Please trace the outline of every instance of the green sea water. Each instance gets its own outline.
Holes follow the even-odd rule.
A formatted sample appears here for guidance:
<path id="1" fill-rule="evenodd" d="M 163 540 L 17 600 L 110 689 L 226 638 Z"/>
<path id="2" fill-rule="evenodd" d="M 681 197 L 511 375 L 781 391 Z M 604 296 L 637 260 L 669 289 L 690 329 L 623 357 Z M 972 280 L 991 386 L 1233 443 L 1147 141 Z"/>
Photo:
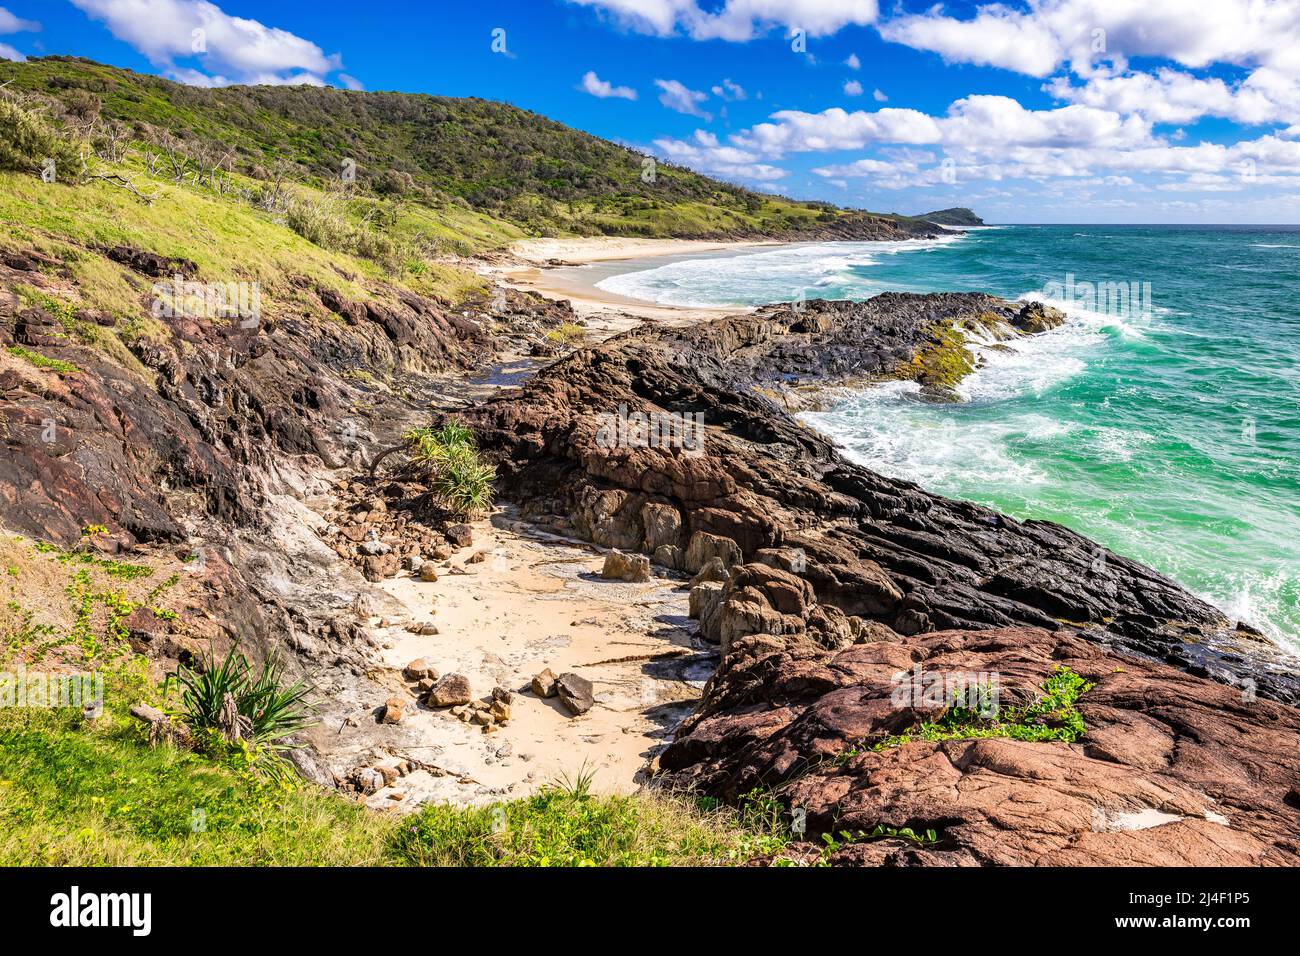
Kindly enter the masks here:
<path id="1" fill-rule="evenodd" d="M 939 405 L 922 402 L 911 384 L 894 383 L 855 394 L 807 420 L 839 441 L 852 458 L 883 473 L 914 480 L 932 491 L 989 505 L 1016 517 L 1053 519 L 1159 570 L 1211 602 L 1293 647 L 1300 647 L 1300 344 L 1300 227 L 1092 226 L 998 226 L 935 242 L 803 244 L 751 253 L 688 259 L 636 268 L 601 281 L 602 288 L 637 298 L 685 304 L 753 304 L 797 298 L 865 298 L 883 291 L 988 291 L 1011 298 L 1046 298 L 1069 311 L 1066 327 L 1015 343 L 1015 352 L 983 351 L 986 365 L 963 384 L 964 404 Z M 1110 290 L 1110 297 L 1087 297 L 1088 282 Z M 1126 303 L 1117 297 L 1118 282 L 1130 294 Z"/>

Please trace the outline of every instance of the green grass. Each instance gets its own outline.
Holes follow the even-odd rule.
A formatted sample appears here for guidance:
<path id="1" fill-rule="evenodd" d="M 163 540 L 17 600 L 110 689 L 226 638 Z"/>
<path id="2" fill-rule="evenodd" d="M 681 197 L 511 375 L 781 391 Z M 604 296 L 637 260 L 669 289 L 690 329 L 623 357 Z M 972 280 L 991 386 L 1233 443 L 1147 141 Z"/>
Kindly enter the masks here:
<path id="1" fill-rule="evenodd" d="M 647 793 L 628 795 L 594 796 L 554 787 L 527 799 L 487 807 L 459 808 L 443 805 L 424 808 L 396 829 L 390 847 L 400 861 L 423 866 L 537 866 L 542 867 L 724 865 L 742 862 L 755 854 L 754 836 L 738 827 L 732 815 L 722 810 L 706 811 L 685 799 Z"/>
<path id="2" fill-rule="evenodd" d="M 0 727 L 0 865 L 360 865 L 381 862 L 386 821 L 343 799 L 307 788 L 292 789 L 233 764 L 218 764 L 193 754 L 165 748 L 149 749 L 137 729 L 106 716 L 107 728 L 78 728 L 73 718 L 43 713 L 26 718 L 7 713 Z"/>
<path id="3" fill-rule="evenodd" d="M 22 346 L 15 345 L 5 349 L 9 354 L 26 361 L 34 366 L 43 370 L 53 371 L 62 374 L 72 374 L 80 371 L 79 367 L 72 363 L 52 358 L 30 350 Z"/>
<path id="4" fill-rule="evenodd" d="M 962 707 L 949 708 L 938 720 L 923 722 L 915 730 L 885 738 L 871 748 L 876 751 L 903 745 L 915 740 L 938 741 L 987 738 L 1004 738 L 1034 742 L 1075 742 L 1087 732 L 1084 720 L 1077 707 L 1078 699 L 1095 685 L 1063 665 L 1042 686 L 1043 695 L 1030 704 L 1022 707 L 1001 708 L 995 716 L 983 716 L 977 711 Z"/>
<path id="5" fill-rule="evenodd" d="M 689 799 L 651 793 L 602 796 L 556 786 L 529 798 L 483 807 L 427 806 L 407 817 L 375 812 L 310 785 L 264 776 L 236 753 L 223 762 L 168 748 L 150 749 L 122 715 L 133 694 L 126 688 L 109 685 L 105 714 L 93 727 L 55 711 L 7 711 L 0 713 L 0 865 L 158 866 L 163 865 L 625 866 L 724 865 L 742 862 L 770 847 L 767 839 L 741 826 L 737 816 L 724 809 L 704 809 Z"/>
<path id="6" fill-rule="evenodd" d="M 585 341 L 587 336 L 587 328 L 579 323 L 564 322 L 554 328 L 547 331 L 544 337 L 548 342 L 563 346 L 574 346 L 579 345 Z"/>

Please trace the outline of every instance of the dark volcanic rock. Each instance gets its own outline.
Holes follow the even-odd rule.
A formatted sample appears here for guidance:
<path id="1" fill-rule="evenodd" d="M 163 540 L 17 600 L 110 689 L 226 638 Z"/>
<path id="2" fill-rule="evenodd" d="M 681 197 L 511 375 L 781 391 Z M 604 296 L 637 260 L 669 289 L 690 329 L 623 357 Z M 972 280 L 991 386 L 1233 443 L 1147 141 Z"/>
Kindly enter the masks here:
<path id="1" fill-rule="evenodd" d="M 1260 695 L 1294 703 L 1300 688 L 1286 658 L 1264 640 L 1234 629 L 1221 613 L 1160 575 L 1050 521 L 1015 521 L 986 508 L 940 497 L 848 462 L 823 437 L 800 424 L 755 385 L 819 384 L 900 374 L 951 324 L 995 321 L 1009 325 L 1031 308 L 987 296 L 884 294 L 864 303 L 809 302 L 805 308 L 777 307 L 682 328 L 636 330 L 554 363 L 523 388 L 464 413 L 486 450 L 499 462 L 500 488 L 538 514 L 569 514 L 577 531 L 603 546 L 652 552 L 661 532 L 645 523 L 646 505 L 662 504 L 680 515 L 679 542 L 702 532 L 732 541 L 746 561 L 765 549 L 792 549 L 819 602 L 908 635 L 951 629 L 1030 627 L 1075 629 L 1096 643 L 1142 653 L 1226 682 L 1252 681 Z M 610 421 L 637 413 L 703 416 L 703 445 L 693 448 L 647 431 L 623 441 Z"/>

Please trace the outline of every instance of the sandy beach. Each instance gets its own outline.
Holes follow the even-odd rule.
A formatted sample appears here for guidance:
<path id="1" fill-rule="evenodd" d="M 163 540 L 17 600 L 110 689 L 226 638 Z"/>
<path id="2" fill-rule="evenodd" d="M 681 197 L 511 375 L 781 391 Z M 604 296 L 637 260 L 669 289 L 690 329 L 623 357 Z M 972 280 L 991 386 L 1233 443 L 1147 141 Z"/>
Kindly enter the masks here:
<path id="1" fill-rule="evenodd" d="M 475 544 L 440 564 L 438 582 L 425 582 L 405 574 L 377 585 L 406 611 L 379 631 L 395 691 L 400 685 L 400 671 L 412 660 L 426 658 L 441 672 L 467 675 L 476 697 L 487 697 L 496 686 L 514 692 L 510 721 L 490 734 L 441 710 L 417 705 L 403 722 L 422 742 L 402 750 L 424 767 L 369 796 L 367 803 L 377 809 L 410 809 L 427 800 L 472 804 L 526 795 L 550 783 L 591 771 L 597 792 L 631 792 L 639 787 L 644 766 L 669 741 L 672 731 L 693 706 L 716 662 L 716 649 L 699 641 L 687 614 L 687 593 L 679 581 L 661 578 L 638 584 L 601 579 L 602 548 L 537 531 L 504 511 L 474 524 Z M 548 666 L 554 673 L 575 672 L 594 682 L 595 707 L 576 718 L 555 698 L 541 699 L 527 689 L 532 677 Z M 411 634 L 406 623 L 433 622 L 438 634 Z"/>
<path id="2" fill-rule="evenodd" d="M 534 239 L 519 241 L 509 248 L 510 261 L 488 264 L 479 268 L 480 274 L 518 289 L 537 292 L 549 298 L 567 300 L 595 333 L 614 334 L 635 325 L 638 320 L 674 324 L 689 324 L 700 320 L 750 311 L 746 306 L 688 307 L 657 304 L 610 293 L 596 287 L 597 281 L 620 270 L 612 267 L 645 259 L 662 259 L 736 251 L 755 250 L 782 244 L 777 242 L 739 242 L 696 240 L 596 237 L 590 238 Z"/>

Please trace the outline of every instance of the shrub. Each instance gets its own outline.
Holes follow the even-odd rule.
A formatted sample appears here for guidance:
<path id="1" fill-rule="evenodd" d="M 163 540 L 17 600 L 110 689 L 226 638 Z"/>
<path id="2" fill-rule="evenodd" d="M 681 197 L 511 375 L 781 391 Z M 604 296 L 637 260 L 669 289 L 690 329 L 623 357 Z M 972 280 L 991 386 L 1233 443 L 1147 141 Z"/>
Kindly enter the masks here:
<path id="1" fill-rule="evenodd" d="M 55 159 L 58 180 L 70 183 L 81 170 L 81 153 L 72 136 L 56 128 L 43 116 L 8 97 L 0 95 L 0 169 L 39 174 L 46 159 Z"/>
<path id="2" fill-rule="evenodd" d="M 427 472 L 432 491 L 448 509 L 459 515 L 467 516 L 481 513 L 490 508 L 494 494 L 492 484 L 496 476 L 495 468 L 483 463 L 474 445 L 472 432 L 458 421 L 451 420 L 437 429 L 421 428 L 407 433 L 405 437 L 413 465 Z"/>
<path id="3" fill-rule="evenodd" d="M 246 656 L 233 647 L 224 660 L 219 663 L 210 656 L 199 671 L 181 665 L 173 676 L 182 688 L 181 704 L 186 720 L 195 731 L 230 731 L 221 714 L 227 693 L 233 697 L 238 715 L 246 720 L 247 735 L 257 744 L 272 749 L 287 749 L 281 740 L 313 724 L 313 707 L 306 701 L 310 688 L 303 682 L 286 683 L 283 667 L 275 656 L 268 658 L 256 676 Z"/>
<path id="4" fill-rule="evenodd" d="M 546 332 L 545 337 L 547 341 L 561 345 L 576 345 L 585 341 L 587 332 L 585 327 L 579 324 L 570 322 L 565 322 Z"/>

